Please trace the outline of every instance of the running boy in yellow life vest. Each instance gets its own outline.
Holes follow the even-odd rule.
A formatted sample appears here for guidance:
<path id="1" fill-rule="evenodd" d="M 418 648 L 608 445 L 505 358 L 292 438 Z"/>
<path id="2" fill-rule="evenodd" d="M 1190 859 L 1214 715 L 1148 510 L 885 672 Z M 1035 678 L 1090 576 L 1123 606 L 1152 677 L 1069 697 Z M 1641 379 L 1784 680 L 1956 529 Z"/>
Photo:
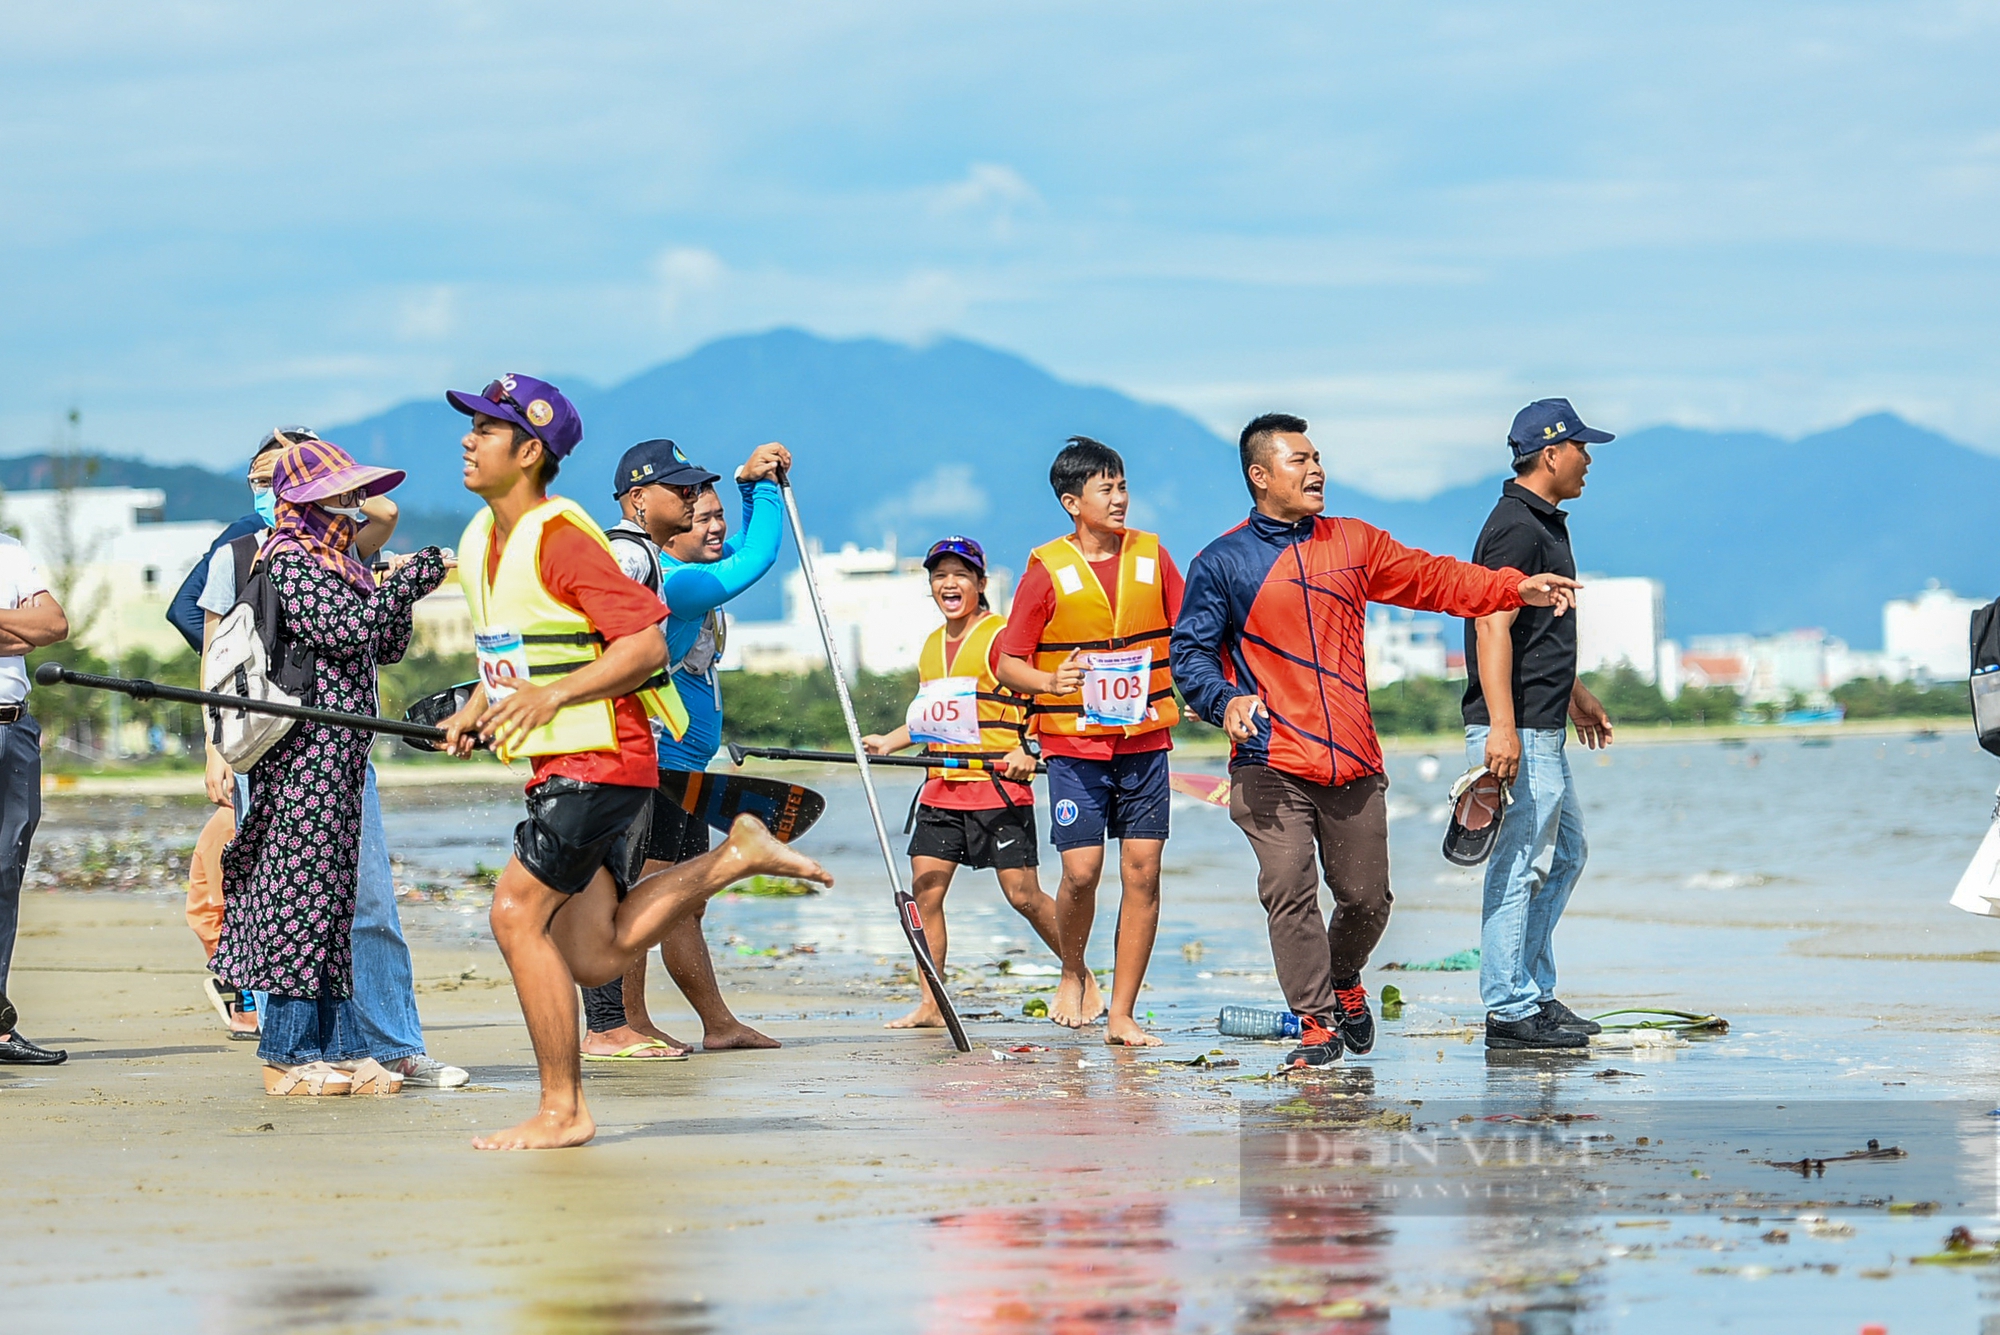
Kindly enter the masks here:
<path id="1" fill-rule="evenodd" d="M 720 848 L 638 880 L 657 774 L 650 714 L 678 736 L 688 718 L 663 670 L 667 645 L 655 628 L 669 613 L 656 596 L 624 575 L 601 532 L 580 505 L 546 493 L 563 460 L 582 438 L 575 407 L 550 383 L 510 374 L 474 394 L 451 391 L 446 399 L 473 422 L 463 441 L 465 486 L 487 502 L 460 539 L 459 574 L 473 624 L 481 681 L 465 707 L 445 721 L 446 750 L 465 758 L 480 737 L 503 759 L 531 758 L 526 819 L 516 827 L 513 854 L 498 880 L 489 921 L 515 983 L 539 1066 L 542 1097 L 536 1114 L 514 1128 L 473 1141 L 481 1149 L 557 1148 L 585 1144 L 595 1130 L 581 1091 L 576 988 L 621 978 L 632 959 L 658 943 L 678 920 L 727 884 L 764 872 L 832 884 L 820 865 L 777 842 L 755 818 L 740 817 Z"/>
<path id="2" fill-rule="evenodd" d="M 1040 888 L 1032 779 L 1036 763 L 1023 747 L 1027 727 L 1026 698 L 1003 690 L 992 666 L 1005 620 L 991 609 L 986 596 L 986 561 L 980 543 L 955 534 L 936 543 L 925 557 L 932 597 L 946 621 L 926 640 L 919 657 L 920 690 L 906 724 L 889 734 L 863 737 L 870 754 L 889 755 L 922 741 L 931 755 L 962 757 L 978 768 L 933 768 L 919 797 L 915 831 L 909 845 L 913 889 L 939 969 L 943 968 L 947 946 L 943 902 L 957 867 L 995 870 L 1005 897 L 1049 947 L 1060 956 L 1055 901 Z M 942 1027 L 943 1019 L 922 978 L 917 1008 L 887 1028 Z M 1094 979 L 1087 974 L 1090 1003 L 1101 1007 Z"/>
<path id="3" fill-rule="evenodd" d="M 1128 489 L 1122 457 L 1099 442 L 1078 436 L 1059 453 L 1050 471 L 1051 486 L 1075 525 L 1073 533 L 1036 548 L 1024 573 L 999 642 L 997 680 L 1013 691 L 1036 696 L 1030 723 L 1047 763 L 1052 816 L 1051 838 L 1064 864 L 1057 902 L 1063 972 L 1049 1018 L 1079 1028 L 1102 1014 L 1085 960 L 1107 836 L 1121 841 L 1121 901 L 1106 1043 L 1148 1047 L 1162 1042 L 1139 1025 L 1133 1013 L 1158 928 L 1160 859 L 1169 830 L 1171 728 L 1179 718 L 1168 661 L 1169 638 L 1182 596 L 1182 577 L 1156 535 L 1126 528 Z"/>

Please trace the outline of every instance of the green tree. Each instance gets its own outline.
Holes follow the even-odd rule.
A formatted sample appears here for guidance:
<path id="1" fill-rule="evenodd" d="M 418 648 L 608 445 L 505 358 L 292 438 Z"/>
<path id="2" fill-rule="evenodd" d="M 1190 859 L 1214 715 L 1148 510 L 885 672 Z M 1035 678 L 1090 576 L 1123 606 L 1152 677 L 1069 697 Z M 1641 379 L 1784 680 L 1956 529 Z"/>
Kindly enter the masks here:
<path id="1" fill-rule="evenodd" d="M 1847 718 L 1856 719 L 1906 717 L 1926 718 L 1959 716 L 1969 713 L 1970 708 L 1966 686 L 1962 682 L 1926 685 L 1910 682 L 1891 683 L 1879 677 L 1848 682 L 1832 690 L 1833 699 L 1845 709 Z"/>

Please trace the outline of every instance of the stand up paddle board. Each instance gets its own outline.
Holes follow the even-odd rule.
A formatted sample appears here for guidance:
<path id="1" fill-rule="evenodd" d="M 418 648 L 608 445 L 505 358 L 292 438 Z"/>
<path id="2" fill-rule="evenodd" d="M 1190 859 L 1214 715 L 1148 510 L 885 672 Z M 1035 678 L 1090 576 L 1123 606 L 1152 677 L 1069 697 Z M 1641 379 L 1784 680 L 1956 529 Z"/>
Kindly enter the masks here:
<path id="1" fill-rule="evenodd" d="M 1171 789 L 1209 804 L 1228 809 L 1231 787 L 1231 779 L 1226 775 L 1215 775 L 1184 772 L 1169 772 L 1169 785 Z"/>
<path id="2" fill-rule="evenodd" d="M 707 825 L 726 833 L 737 815 L 746 813 L 759 818 L 779 841 L 790 843 L 811 828 L 826 810 L 824 797 L 812 789 L 778 780 L 731 774 L 662 770 L 659 774 L 661 793 L 685 811 L 700 816 Z M 477 683 L 465 682 L 425 697 L 411 705 L 405 714 L 405 720 L 436 728 L 467 703 Z M 437 745 L 428 741 L 404 739 L 420 750 L 437 751 Z"/>

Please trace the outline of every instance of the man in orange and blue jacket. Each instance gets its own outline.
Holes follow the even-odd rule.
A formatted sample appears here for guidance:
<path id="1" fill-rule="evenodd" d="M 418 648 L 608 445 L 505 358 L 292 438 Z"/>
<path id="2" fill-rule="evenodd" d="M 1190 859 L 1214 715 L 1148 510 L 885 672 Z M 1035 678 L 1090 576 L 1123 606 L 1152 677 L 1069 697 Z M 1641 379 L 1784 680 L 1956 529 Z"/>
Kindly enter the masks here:
<path id="1" fill-rule="evenodd" d="M 1360 975 L 1391 914 L 1385 776 L 1367 699 L 1364 639 L 1366 606 L 1372 601 L 1469 618 L 1529 605 L 1567 611 L 1576 582 L 1558 575 L 1494 570 L 1408 548 L 1361 520 L 1323 517 L 1325 473 L 1302 418 L 1269 413 L 1248 423 L 1239 440 L 1241 464 L 1255 506 L 1246 520 L 1211 543 L 1193 560 L 1171 640 L 1172 677 L 1196 714 L 1221 726 L 1231 739 L 1231 815 L 1256 852 L 1276 971 L 1289 1006 L 1301 1019 L 1301 1040 L 1286 1064 L 1319 1068 L 1372 1049 L 1375 1028 Z M 1320 915 L 1314 860 L 1316 851 L 1335 901 L 1330 923 Z"/>

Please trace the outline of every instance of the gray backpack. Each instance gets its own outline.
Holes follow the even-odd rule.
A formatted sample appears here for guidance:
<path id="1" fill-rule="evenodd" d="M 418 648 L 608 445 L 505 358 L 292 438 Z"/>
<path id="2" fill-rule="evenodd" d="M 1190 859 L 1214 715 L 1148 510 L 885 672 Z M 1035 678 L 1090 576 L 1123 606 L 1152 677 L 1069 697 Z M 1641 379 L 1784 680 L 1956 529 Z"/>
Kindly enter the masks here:
<path id="1" fill-rule="evenodd" d="M 316 655 L 311 649 L 280 638 L 282 615 L 276 591 L 264 566 L 251 567 L 257 551 L 256 535 L 247 535 L 231 543 L 237 571 L 238 600 L 216 626 L 203 657 L 201 683 L 204 690 L 255 700 L 311 706 L 315 697 Z M 213 705 L 207 706 L 210 741 L 236 773 L 246 773 L 297 724 L 295 719 Z"/>

